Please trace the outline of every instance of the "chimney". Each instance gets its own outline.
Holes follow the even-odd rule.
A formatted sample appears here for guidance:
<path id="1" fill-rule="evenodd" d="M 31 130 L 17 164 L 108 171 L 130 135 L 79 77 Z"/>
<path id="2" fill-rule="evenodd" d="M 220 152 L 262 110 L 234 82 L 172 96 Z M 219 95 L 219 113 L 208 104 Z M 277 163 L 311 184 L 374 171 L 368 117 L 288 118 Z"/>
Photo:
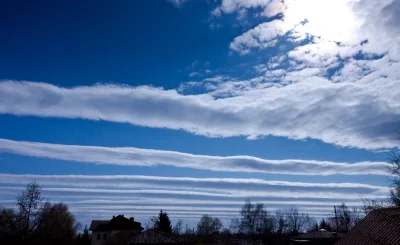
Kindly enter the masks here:
<path id="1" fill-rule="evenodd" d="M 130 221 L 133 222 L 134 222 L 134 217 L 130 217 Z"/>

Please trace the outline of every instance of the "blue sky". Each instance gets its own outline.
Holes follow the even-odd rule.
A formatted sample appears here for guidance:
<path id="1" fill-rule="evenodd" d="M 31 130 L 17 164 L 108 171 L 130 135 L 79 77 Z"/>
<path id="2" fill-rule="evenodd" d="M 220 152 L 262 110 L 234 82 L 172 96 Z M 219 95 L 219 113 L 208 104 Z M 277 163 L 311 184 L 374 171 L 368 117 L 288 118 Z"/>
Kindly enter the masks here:
<path id="1" fill-rule="evenodd" d="M 0 11 L 2 37 L 0 43 L 0 206 L 12 206 L 17 192 L 29 182 L 36 180 L 43 185 L 44 194 L 50 201 L 65 201 L 81 223 L 89 223 L 91 219 L 105 219 L 117 214 L 133 215 L 144 223 L 164 206 L 174 221 L 179 218 L 192 225 L 205 213 L 221 217 L 226 228 L 246 198 L 264 202 L 270 212 L 296 204 L 299 209 L 317 218 L 331 215 L 333 205 L 345 202 L 352 206 L 361 204 L 361 197 L 382 198 L 388 194 L 389 175 L 385 167 L 388 151 L 398 149 L 397 133 L 400 127 L 400 49 L 397 11 L 400 7 L 399 1 L 346 0 L 334 1 L 299 0 L 221 1 L 172 0 L 168 1 L 43 1 L 36 3 L 25 1 L 5 1 Z"/>

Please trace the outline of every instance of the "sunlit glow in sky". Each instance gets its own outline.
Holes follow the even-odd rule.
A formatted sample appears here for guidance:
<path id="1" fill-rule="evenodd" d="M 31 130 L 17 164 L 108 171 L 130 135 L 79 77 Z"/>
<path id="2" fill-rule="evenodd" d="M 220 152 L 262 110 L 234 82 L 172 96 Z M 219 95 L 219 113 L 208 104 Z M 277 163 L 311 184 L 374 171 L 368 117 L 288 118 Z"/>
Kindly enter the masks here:
<path id="1" fill-rule="evenodd" d="M 293 0 L 287 2 L 284 11 L 284 22 L 285 28 L 289 30 L 294 28 L 294 31 L 302 35 L 307 34 L 319 37 L 323 40 L 335 41 L 347 43 L 351 38 L 352 35 L 360 24 L 352 10 L 352 5 L 355 1 L 347 0 L 309 0 L 299 1 Z M 303 25 L 299 24 L 301 23 L 306 23 Z"/>

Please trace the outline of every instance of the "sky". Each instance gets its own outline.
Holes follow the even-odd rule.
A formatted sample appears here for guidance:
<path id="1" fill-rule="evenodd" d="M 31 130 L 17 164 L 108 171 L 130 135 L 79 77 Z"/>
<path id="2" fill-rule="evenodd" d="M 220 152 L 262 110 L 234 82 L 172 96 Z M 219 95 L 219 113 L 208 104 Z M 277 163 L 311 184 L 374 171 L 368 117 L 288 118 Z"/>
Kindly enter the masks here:
<path id="1" fill-rule="evenodd" d="M 344 202 L 350 206 L 360 206 L 364 198 L 381 200 L 389 194 L 390 174 L 386 167 L 388 153 L 399 149 L 398 133 L 400 129 L 400 18 L 400 0 L 245 0 L 92 1 L 2 1 L 0 12 L 0 207 L 14 207 L 16 195 L 30 182 L 37 181 L 42 185 L 43 195 L 47 200 L 66 203 L 79 222 L 89 224 L 92 219 L 110 219 L 113 215 L 124 214 L 144 223 L 162 209 L 168 212 L 173 222 L 183 218 L 185 224 L 194 225 L 204 213 L 220 217 L 225 227 L 229 227 L 230 219 L 238 216 L 239 209 L 246 199 L 263 203 L 271 214 L 278 209 L 285 210 L 291 205 L 317 219 L 332 215 L 333 206 Z"/>

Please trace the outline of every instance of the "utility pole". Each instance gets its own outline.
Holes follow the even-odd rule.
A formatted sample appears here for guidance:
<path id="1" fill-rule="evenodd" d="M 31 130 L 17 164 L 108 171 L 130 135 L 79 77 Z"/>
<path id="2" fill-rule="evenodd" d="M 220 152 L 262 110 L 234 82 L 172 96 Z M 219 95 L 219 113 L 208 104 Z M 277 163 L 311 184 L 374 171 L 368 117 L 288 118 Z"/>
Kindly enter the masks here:
<path id="1" fill-rule="evenodd" d="M 335 215 L 335 219 L 336 223 L 337 232 L 339 232 L 338 226 L 338 222 L 337 215 L 336 206 L 334 206 Z"/>

